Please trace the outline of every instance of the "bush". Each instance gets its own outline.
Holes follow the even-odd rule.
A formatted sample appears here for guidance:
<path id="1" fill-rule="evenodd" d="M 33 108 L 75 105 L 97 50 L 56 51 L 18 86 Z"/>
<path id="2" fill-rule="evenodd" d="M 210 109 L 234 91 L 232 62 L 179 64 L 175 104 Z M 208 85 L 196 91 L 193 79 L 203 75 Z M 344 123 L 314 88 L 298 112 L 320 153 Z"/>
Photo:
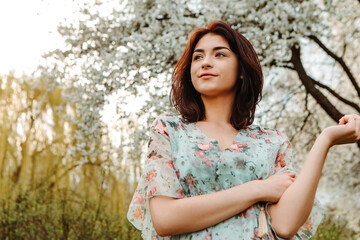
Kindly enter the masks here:
<path id="1" fill-rule="evenodd" d="M 337 222 L 336 222 L 329 216 L 327 216 L 320 225 L 315 235 L 312 239 L 315 240 L 356 240 L 358 235 L 352 230 L 346 227 L 346 223 L 344 224 Z"/>
<path id="2" fill-rule="evenodd" d="M 140 232 L 133 228 L 127 220 L 125 216 L 121 216 L 115 213 L 110 214 L 105 211 L 105 208 L 98 207 L 98 203 L 85 201 L 79 202 L 68 196 L 61 199 L 52 199 L 50 194 L 31 196 L 27 194 L 23 194 L 18 196 L 15 200 L 5 199 L 1 199 L 0 220 L 0 239 L 91 239 L 140 239 Z"/>
<path id="3" fill-rule="evenodd" d="M 98 239 L 141 240 L 140 231 L 137 230 L 127 221 L 126 216 L 113 212 L 109 213 L 104 206 L 99 208 L 99 203 L 84 200 L 78 201 L 79 197 L 71 196 L 67 194 L 54 194 L 50 192 L 40 192 L 36 194 L 21 194 L 14 200 L 9 198 L 5 199 L 0 199 L 0 239 L 29 239 L 33 240 L 54 239 L 64 240 L 83 239 Z M 313 240 L 338 240 L 342 239 L 350 240 L 358 237 L 355 232 L 347 228 L 345 224 L 335 222 L 328 216 L 320 225 Z"/>

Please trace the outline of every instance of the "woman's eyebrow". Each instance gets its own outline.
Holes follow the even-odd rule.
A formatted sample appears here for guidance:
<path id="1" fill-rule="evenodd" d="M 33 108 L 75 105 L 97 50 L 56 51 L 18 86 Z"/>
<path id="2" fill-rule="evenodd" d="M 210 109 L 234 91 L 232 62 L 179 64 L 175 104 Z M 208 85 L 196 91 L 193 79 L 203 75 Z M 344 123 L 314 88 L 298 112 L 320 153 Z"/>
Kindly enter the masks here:
<path id="1" fill-rule="evenodd" d="M 226 49 L 230 51 L 230 49 L 224 46 L 216 46 L 218 47 L 214 47 L 213 50 L 214 51 L 222 49 Z M 196 49 L 195 48 L 194 53 L 197 52 L 204 52 L 204 49 Z"/>

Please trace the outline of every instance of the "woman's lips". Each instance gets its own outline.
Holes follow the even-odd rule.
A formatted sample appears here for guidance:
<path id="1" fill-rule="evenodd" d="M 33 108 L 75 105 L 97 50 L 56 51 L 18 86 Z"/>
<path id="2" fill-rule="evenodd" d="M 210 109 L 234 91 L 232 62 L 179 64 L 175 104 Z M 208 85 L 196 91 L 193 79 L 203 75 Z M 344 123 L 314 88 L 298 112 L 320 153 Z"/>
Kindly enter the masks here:
<path id="1" fill-rule="evenodd" d="M 203 79 L 208 79 L 216 76 L 217 75 L 209 74 L 203 74 L 199 77 Z"/>

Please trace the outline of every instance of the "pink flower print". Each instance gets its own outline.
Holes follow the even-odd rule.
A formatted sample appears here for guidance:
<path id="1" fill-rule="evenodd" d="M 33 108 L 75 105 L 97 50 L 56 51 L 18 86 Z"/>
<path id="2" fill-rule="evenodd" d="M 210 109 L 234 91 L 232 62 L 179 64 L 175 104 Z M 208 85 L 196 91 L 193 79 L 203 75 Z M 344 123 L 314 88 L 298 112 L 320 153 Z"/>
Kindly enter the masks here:
<path id="1" fill-rule="evenodd" d="M 229 148 L 231 149 L 229 150 L 236 151 L 238 150 L 238 145 L 236 143 L 232 144 Z"/>
<path id="2" fill-rule="evenodd" d="M 161 122 L 163 121 L 159 120 L 156 125 L 155 128 L 155 130 L 159 133 L 163 134 L 168 135 L 168 132 L 166 126 Z"/>
<path id="3" fill-rule="evenodd" d="M 220 161 L 221 163 L 225 161 L 225 159 L 224 158 L 220 158 Z"/>
<path id="4" fill-rule="evenodd" d="M 235 164 L 238 168 L 245 169 L 246 165 L 245 160 L 243 159 L 237 159 L 233 162 L 235 162 Z"/>
<path id="5" fill-rule="evenodd" d="M 158 156 L 154 155 L 150 157 L 149 157 L 147 161 L 148 164 L 150 162 L 158 159 Z"/>
<path id="6" fill-rule="evenodd" d="M 136 203 L 143 204 L 145 201 L 145 196 L 142 194 L 138 194 L 136 195 L 135 195 L 134 199 L 134 203 Z"/>
<path id="7" fill-rule="evenodd" d="M 194 154 L 199 158 L 205 158 L 206 156 L 207 155 L 203 152 L 205 151 L 194 151 Z"/>
<path id="8" fill-rule="evenodd" d="M 190 187 L 191 189 L 194 188 L 194 187 L 196 183 L 196 182 L 193 177 L 192 174 L 189 173 L 186 178 L 185 181 Z"/>
<path id="9" fill-rule="evenodd" d="M 308 220 L 303 224 L 302 228 L 303 227 L 307 230 L 311 231 L 311 230 L 313 226 L 311 221 L 309 220 Z"/>
<path id="10" fill-rule="evenodd" d="M 175 172 L 178 179 L 179 179 L 180 173 L 178 169 L 176 172 Z"/>
<path id="11" fill-rule="evenodd" d="M 205 236 L 204 235 L 204 240 L 211 240 L 212 238 L 212 232 L 207 232 Z"/>
<path id="12" fill-rule="evenodd" d="M 238 143 L 238 145 L 237 143 L 238 147 L 244 147 L 249 145 L 247 144 L 242 144 Z"/>
<path id="13" fill-rule="evenodd" d="M 264 133 L 271 133 L 272 131 L 273 130 L 267 129 L 262 128 L 264 127 L 260 127 L 260 131 Z"/>
<path id="14" fill-rule="evenodd" d="M 258 137 L 251 133 L 250 132 L 249 136 L 254 139 L 258 139 Z"/>
<path id="15" fill-rule="evenodd" d="M 252 206 L 242 212 L 240 214 L 241 219 L 242 218 L 246 218 L 248 215 L 248 211 L 252 211 L 254 208 L 254 206 Z"/>
<path id="16" fill-rule="evenodd" d="M 155 185 L 150 191 L 150 196 L 152 196 L 157 192 L 157 188 Z"/>
<path id="17" fill-rule="evenodd" d="M 198 148 L 201 150 L 205 151 L 210 149 L 214 146 L 213 145 L 210 141 L 209 143 L 199 144 L 198 143 Z"/>
<path id="18" fill-rule="evenodd" d="M 212 161 L 210 159 L 206 158 L 203 162 L 202 160 L 202 164 L 204 164 L 208 166 L 209 167 L 214 167 L 212 165 Z"/>
<path id="19" fill-rule="evenodd" d="M 285 154 L 283 153 L 279 153 L 277 156 L 277 163 L 275 167 L 275 173 L 277 172 L 286 166 L 286 162 L 284 160 Z"/>
<path id="20" fill-rule="evenodd" d="M 179 121 L 177 125 L 178 129 L 185 129 L 183 124 L 180 122 Z"/>
<path id="21" fill-rule="evenodd" d="M 286 165 L 286 163 L 284 159 L 285 159 L 286 154 L 284 153 L 278 153 L 277 155 L 277 159 L 278 163 L 282 166 L 280 167 L 285 167 Z"/>
<path id="22" fill-rule="evenodd" d="M 158 176 L 157 175 L 156 171 L 153 169 L 152 169 L 148 172 L 147 176 L 147 180 L 150 182 L 152 182 L 154 177 Z"/>
<path id="23" fill-rule="evenodd" d="M 174 169 L 174 166 L 172 161 L 170 160 L 169 160 L 165 162 L 170 168 Z"/>
<path id="24" fill-rule="evenodd" d="M 138 207 L 134 210 L 133 215 L 134 219 L 139 219 L 144 220 L 144 214 L 140 207 Z"/>
<path id="25" fill-rule="evenodd" d="M 181 189 L 179 189 L 175 192 L 178 194 L 183 194 L 183 190 Z"/>
<path id="26" fill-rule="evenodd" d="M 230 150 L 237 152 L 243 152 L 243 147 L 248 146 L 247 144 L 242 144 L 234 142 L 230 147 Z"/>
<path id="27" fill-rule="evenodd" d="M 271 144 L 271 142 L 268 138 L 267 140 L 266 138 L 265 143 L 270 144 Z"/>

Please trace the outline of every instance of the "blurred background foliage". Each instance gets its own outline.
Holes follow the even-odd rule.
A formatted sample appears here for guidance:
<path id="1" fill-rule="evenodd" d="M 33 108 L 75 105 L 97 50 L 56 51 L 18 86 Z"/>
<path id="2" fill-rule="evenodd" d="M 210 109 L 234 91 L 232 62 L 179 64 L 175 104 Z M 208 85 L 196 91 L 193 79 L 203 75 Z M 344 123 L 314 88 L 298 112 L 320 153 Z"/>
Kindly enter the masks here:
<path id="1" fill-rule="evenodd" d="M 264 97 L 257 111 L 256 123 L 275 128 L 287 133 L 293 145 L 294 162 L 299 169 L 316 136 L 327 126 L 335 124 L 341 114 L 352 112 L 360 113 L 359 63 L 360 27 L 360 1 L 350 0 L 312 1 L 267 1 L 135 0 L 121 1 L 116 4 L 104 1 L 96 0 L 80 6 L 76 22 L 65 21 L 59 24 L 58 30 L 67 46 L 44 54 L 46 64 L 40 65 L 34 73 L 28 76 L 17 77 L 11 72 L 0 77 L 0 239 L 140 239 L 139 231 L 135 230 L 126 219 L 126 213 L 146 156 L 147 129 L 155 116 L 165 111 L 174 112 L 168 101 L 172 68 L 181 55 L 189 32 L 194 28 L 204 26 L 212 20 L 220 19 L 228 22 L 252 42 L 260 58 L 265 75 Z M 327 215 L 314 239 L 358 239 L 360 230 L 360 157 L 359 144 L 331 148 L 320 185 L 320 198 L 327 207 Z"/>
<path id="2" fill-rule="evenodd" d="M 98 155 L 90 162 L 82 162 L 82 153 L 68 150 L 80 143 L 73 137 L 78 126 L 71 121 L 69 116 L 76 117 L 78 113 L 74 109 L 63 97 L 63 91 L 59 85 L 49 90 L 46 84 L 47 79 L 30 77 L 15 78 L 13 74 L 9 74 L 0 78 L 0 118 L 0 190 L 0 239 L 138 239 L 138 233 L 130 226 L 125 217 L 128 205 L 134 189 L 136 182 L 130 181 L 128 169 L 124 167 L 123 147 L 117 148 L 112 157 L 102 150 L 109 147 L 109 140 L 103 136 L 96 147 Z M 130 157 L 125 160 L 134 162 L 140 160 Z M 116 135 L 121 139 L 123 135 Z"/>

